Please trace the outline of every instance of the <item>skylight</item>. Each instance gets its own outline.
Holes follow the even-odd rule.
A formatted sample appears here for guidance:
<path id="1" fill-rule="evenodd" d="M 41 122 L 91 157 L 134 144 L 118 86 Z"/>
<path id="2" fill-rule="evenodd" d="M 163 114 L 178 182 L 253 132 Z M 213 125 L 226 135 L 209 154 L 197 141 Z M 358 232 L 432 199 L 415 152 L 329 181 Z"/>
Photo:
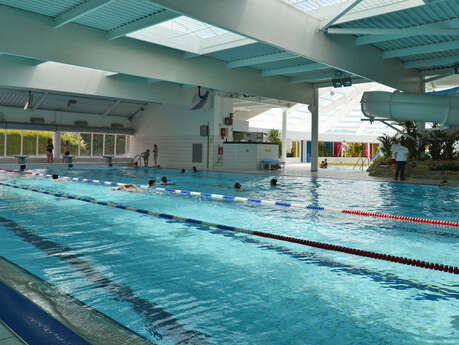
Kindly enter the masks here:
<path id="1" fill-rule="evenodd" d="M 208 24 L 193 19 L 185 16 L 183 16 L 137 31 L 128 35 L 129 37 L 185 51 L 194 54 L 201 55 L 208 54 L 213 52 L 254 43 L 255 41 Z"/>

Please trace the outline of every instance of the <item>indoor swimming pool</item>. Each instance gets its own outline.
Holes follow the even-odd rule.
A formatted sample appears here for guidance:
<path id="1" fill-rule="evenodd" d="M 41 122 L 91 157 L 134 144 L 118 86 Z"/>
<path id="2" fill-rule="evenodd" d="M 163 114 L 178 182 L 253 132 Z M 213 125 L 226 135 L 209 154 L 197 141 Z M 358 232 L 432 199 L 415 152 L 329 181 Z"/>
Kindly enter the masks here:
<path id="1" fill-rule="evenodd" d="M 192 219 L 371 251 L 448 265 L 459 266 L 459 228 L 353 215 L 294 207 L 272 206 L 254 202 L 238 202 L 153 190 L 144 194 L 113 190 L 111 185 L 69 181 L 56 182 L 48 178 L 12 173 L 0 172 L 0 229 L 2 236 L 0 255 L 20 266 L 156 344 L 459 344 L 459 282 L 458 275 L 346 254 L 189 223 L 142 214 L 128 210 L 45 194 L 49 192 L 88 198 Z M 29 170 L 34 172 L 143 185 L 150 179 L 165 176 L 174 184 L 168 188 L 319 206 L 459 222 L 459 188 L 368 181 L 340 180 L 282 175 L 241 174 L 203 171 L 196 173 L 167 169 L 137 169 L 117 167 L 77 166 L 72 169 L 57 167 Z M 235 181 L 242 183 L 243 192 L 233 191 Z M 269 181 L 274 177 L 278 179 L 278 187 L 270 188 Z"/>

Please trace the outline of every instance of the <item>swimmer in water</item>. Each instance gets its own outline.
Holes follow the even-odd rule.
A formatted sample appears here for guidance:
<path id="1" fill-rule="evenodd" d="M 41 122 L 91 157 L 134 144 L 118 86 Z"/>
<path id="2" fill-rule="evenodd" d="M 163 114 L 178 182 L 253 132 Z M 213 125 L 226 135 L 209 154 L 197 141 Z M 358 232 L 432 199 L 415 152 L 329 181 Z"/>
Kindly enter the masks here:
<path id="1" fill-rule="evenodd" d="M 162 176 L 161 180 L 161 184 L 164 185 L 174 185 L 176 184 L 172 182 L 168 182 L 168 180 L 166 176 Z"/>
<path id="2" fill-rule="evenodd" d="M 270 180 L 270 183 L 271 187 L 276 187 L 277 185 L 277 179 L 274 178 Z"/>
<path id="3" fill-rule="evenodd" d="M 234 190 L 238 191 L 242 191 L 242 187 L 240 183 L 238 182 L 236 182 L 233 187 L 234 189 Z"/>
<path id="4" fill-rule="evenodd" d="M 112 189 L 118 191 L 127 191 L 134 192 L 141 191 L 136 185 L 132 184 L 124 184 L 122 185 L 117 187 L 113 187 Z"/>

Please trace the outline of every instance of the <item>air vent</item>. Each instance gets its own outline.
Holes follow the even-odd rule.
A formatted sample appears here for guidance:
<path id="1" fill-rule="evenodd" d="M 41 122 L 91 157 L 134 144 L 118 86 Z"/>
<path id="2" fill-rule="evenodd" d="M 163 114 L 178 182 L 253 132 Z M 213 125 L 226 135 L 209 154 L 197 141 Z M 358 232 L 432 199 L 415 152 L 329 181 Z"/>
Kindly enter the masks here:
<path id="1" fill-rule="evenodd" d="M 111 128 L 119 128 L 117 129 L 121 128 L 124 128 L 124 125 L 120 123 L 111 123 Z"/>
<path id="2" fill-rule="evenodd" d="M 88 122 L 83 120 L 77 120 L 79 121 L 74 121 L 74 124 L 77 126 L 88 127 Z"/>
<path id="3" fill-rule="evenodd" d="M 44 118 L 38 117 L 31 117 L 30 120 L 31 123 L 40 124 L 46 123 L 45 122 Z"/>

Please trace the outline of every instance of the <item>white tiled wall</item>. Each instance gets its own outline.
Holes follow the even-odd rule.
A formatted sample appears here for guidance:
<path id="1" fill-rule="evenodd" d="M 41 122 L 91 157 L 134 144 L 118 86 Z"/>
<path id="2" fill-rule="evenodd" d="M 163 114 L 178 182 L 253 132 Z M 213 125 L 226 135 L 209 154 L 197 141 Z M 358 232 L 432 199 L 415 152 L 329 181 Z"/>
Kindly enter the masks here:
<path id="1" fill-rule="evenodd" d="M 143 113 L 138 115 L 134 120 L 134 127 L 137 133 L 131 138 L 130 153 L 134 155 L 144 151 L 149 148 L 151 152 L 149 166 L 154 165 L 153 154 L 153 145 L 157 143 L 159 150 L 159 159 L 158 164 L 164 167 L 171 168 L 181 168 L 190 169 L 193 165 L 202 170 L 206 168 L 207 145 L 207 137 L 200 137 L 200 125 L 206 125 L 212 121 L 214 112 L 212 108 L 209 108 L 191 111 L 186 107 L 173 105 L 151 105 L 145 109 Z M 203 147 L 203 156 L 202 163 L 192 163 L 192 144 L 202 143 Z"/>

